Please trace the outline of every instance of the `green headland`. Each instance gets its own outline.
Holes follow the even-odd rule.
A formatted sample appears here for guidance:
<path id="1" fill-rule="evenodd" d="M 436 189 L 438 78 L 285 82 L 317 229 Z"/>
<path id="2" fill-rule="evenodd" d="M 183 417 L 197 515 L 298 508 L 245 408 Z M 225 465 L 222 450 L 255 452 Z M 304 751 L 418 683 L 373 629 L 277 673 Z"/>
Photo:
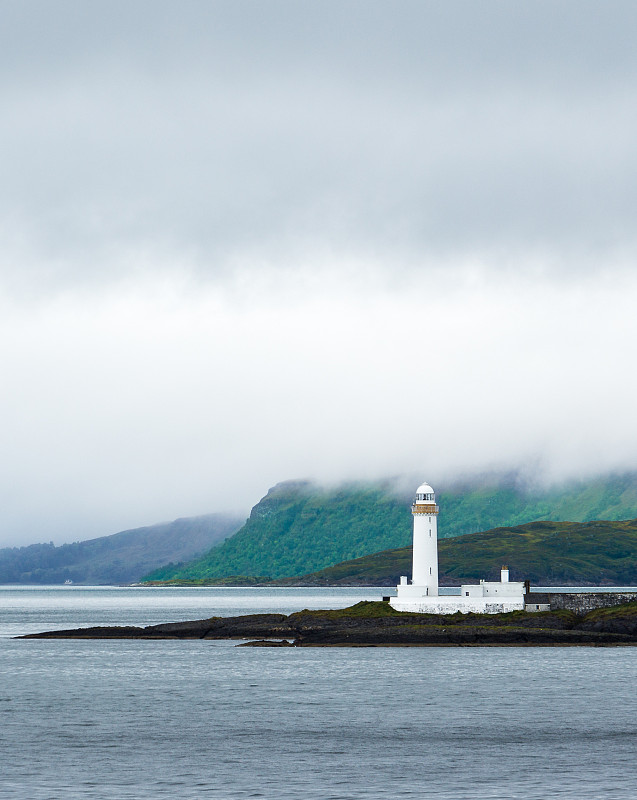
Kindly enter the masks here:
<path id="1" fill-rule="evenodd" d="M 632 473 L 541 490 L 527 487 L 518 481 L 505 479 L 445 487 L 438 493 L 440 579 L 442 584 L 460 583 L 463 579 L 496 578 L 503 562 L 510 566 L 512 579 L 528 579 L 540 585 L 575 584 L 625 585 L 637 582 L 637 476 Z M 253 585 L 266 583 L 316 585 L 395 585 L 400 575 L 410 575 L 412 521 L 409 511 L 413 486 L 401 493 L 390 483 L 375 486 L 352 484 L 326 489 L 307 482 L 288 482 L 275 486 L 253 509 L 247 522 L 233 535 L 200 558 L 179 564 L 169 564 L 146 575 L 144 581 L 182 584 Z"/>

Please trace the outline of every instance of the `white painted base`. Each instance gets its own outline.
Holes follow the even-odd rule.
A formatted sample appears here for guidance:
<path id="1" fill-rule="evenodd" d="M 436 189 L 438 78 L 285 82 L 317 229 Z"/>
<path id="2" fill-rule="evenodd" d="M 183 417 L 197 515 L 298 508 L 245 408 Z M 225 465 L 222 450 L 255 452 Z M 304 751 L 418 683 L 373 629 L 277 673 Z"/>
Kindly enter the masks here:
<path id="1" fill-rule="evenodd" d="M 489 597 L 445 596 L 415 597 L 393 598 L 388 602 L 394 610 L 410 612 L 438 614 L 452 614 L 459 611 L 463 613 L 503 613 L 525 609 L 524 596 L 516 597 L 497 598 Z"/>
<path id="2" fill-rule="evenodd" d="M 460 588 L 460 595 L 446 596 L 438 596 L 438 587 L 434 586 L 434 594 L 431 587 L 407 583 L 407 578 L 401 578 L 401 582 L 397 587 L 397 596 L 390 600 L 390 606 L 399 611 L 439 614 L 466 613 L 502 613 L 525 609 L 525 590 L 523 582 L 509 582 L 508 577 L 508 570 L 503 570 L 506 580 L 498 582 L 482 581 L 478 584 L 463 584 Z"/>

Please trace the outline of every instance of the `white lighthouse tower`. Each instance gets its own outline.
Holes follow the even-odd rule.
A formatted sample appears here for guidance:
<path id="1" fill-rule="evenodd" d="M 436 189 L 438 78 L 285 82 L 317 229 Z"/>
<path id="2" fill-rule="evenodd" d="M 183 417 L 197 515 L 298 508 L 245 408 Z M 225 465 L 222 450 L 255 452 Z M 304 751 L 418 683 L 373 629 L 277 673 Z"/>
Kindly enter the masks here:
<path id="1" fill-rule="evenodd" d="M 413 523 L 413 550 L 412 573 L 412 585 L 421 587 L 423 596 L 438 596 L 438 559 L 437 536 L 437 517 L 439 510 L 436 504 L 434 491 L 430 485 L 424 483 L 418 487 L 412 507 Z"/>
<path id="2" fill-rule="evenodd" d="M 438 573 L 437 521 L 439 510 L 432 487 L 426 482 L 418 487 L 412 507 L 413 531 L 412 582 L 405 576 L 401 577 L 396 596 L 390 599 L 390 606 L 399 611 L 420 612 L 442 614 L 460 612 L 497 613 L 524 609 L 524 582 L 510 582 L 508 567 L 502 567 L 500 581 L 482 581 L 478 584 L 465 584 L 450 590 L 455 593 L 439 596 Z"/>

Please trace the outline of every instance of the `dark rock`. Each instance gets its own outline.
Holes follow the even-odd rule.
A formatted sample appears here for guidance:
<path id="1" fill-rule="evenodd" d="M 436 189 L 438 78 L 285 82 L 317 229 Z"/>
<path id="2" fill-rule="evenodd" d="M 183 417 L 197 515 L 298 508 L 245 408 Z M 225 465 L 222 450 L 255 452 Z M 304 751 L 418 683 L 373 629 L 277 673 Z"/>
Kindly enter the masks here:
<path id="1" fill-rule="evenodd" d="M 604 645 L 637 644 L 637 603 L 594 610 L 582 616 L 567 609 L 530 614 L 522 611 L 500 614 L 464 614 L 438 615 L 397 612 L 385 603 L 361 602 L 347 609 L 326 611 L 303 611 L 286 616 L 282 614 L 260 614 L 161 624 L 144 628 L 128 627 L 99 627 L 34 634 L 18 638 L 167 639 L 249 639 L 248 646 L 290 646 L 290 639 L 295 646 L 409 646 Z"/>
<path id="2" fill-rule="evenodd" d="M 17 637 L 21 639 L 46 638 L 54 638 L 103 639 L 130 639 L 143 638 L 143 628 L 131 626 L 105 627 L 94 627 L 75 629 L 51 631 L 33 634 L 29 634 Z"/>
<path id="3" fill-rule="evenodd" d="M 242 643 L 237 646 L 242 647 L 294 647 L 295 645 L 291 642 L 287 640 L 256 640 Z"/>

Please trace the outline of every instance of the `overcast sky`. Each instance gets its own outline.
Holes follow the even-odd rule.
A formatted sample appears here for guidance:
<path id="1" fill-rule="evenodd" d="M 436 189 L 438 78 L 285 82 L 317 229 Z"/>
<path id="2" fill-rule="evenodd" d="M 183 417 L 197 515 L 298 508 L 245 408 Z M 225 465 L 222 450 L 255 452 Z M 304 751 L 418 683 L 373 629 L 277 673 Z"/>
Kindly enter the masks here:
<path id="1" fill-rule="evenodd" d="M 137 1 L 2 0 L 0 10 L 0 545 L 83 539 L 179 516 L 249 508 L 277 481 L 293 478 L 344 479 L 415 473 L 432 482 L 475 470 L 523 466 L 549 481 L 637 467 L 637 268 L 637 8 L 634 2 L 324 0 Z"/>

